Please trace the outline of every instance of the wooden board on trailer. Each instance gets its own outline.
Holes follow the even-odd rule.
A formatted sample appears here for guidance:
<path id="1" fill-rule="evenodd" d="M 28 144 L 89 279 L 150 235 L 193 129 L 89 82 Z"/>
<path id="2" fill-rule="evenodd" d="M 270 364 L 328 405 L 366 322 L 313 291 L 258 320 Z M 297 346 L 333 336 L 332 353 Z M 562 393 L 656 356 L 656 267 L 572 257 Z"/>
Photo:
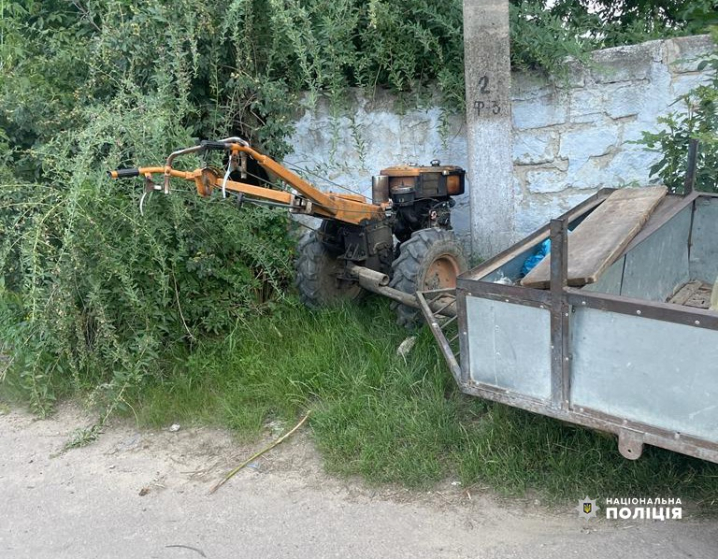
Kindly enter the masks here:
<path id="1" fill-rule="evenodd" d="M 596 282 L 602 273 L 619 257 L 623 250 L 641 229 L 657 206 L 667 193 L 666 186 L 627 188 L 615 191 L 595 210 L 568 235 L 568 285 L 577 287 Z M 532 288 L 545 289 L 550 286 L 550 256 L 546 256 L 521 282 L 521 285 Z"/>
<path id="2" fill-rule="evenodd" d="M 668 302 L 674 304 L 697 308 L 710 309 L 713 287 L 713 285 L 698 280 L 694 280 L 685 284 L 679 289 L 675 295 L 669 298 Z"/>
<path id="3" fill-rule="evenodd" d="M 670 303 L 680 305 L 685 305 L 700 289 L 704 287 L 704 282 L 697 280 L 696 280 L 685 283 L 668 301 Z"/>

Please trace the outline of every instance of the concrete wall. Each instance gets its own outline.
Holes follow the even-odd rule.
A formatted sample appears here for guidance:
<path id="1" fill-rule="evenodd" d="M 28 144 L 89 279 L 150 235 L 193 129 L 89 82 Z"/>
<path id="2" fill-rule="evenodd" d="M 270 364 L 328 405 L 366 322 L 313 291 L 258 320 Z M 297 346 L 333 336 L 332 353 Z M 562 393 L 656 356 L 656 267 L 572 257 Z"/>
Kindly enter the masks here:
<path id="1" fill-rule="evenodd" d="M 596 52 L 588 69 L 572 63 L 567 83 L 552 83 L 537 74 L 515 73 L 512 77 L 512 95 L 515 227 L 515 241 L 602 187 L 648 183 L 650 166 L 658 160 L 658 155 L 632 143 L 640 138 L 643 131 L 658 130 L 657 118 L 673 110 L 684 110 L 680 104 L 672 105 L 676 98 L 709 78 L 707 72 L 697 72 L 698 58 L 709 52 L 713 45 L 707 36 L 697 36 L 614 48 Z M 440 159 L 444 164 L 468 165 L 465 119 L 462 115 L 445 118 L 437 103 L 428 102 L 424 107 L 404 111 L 395 98 L 380 91 L 371 98 L 356 90 L 347 110 L 333 115 L 328 104 L 321 102 L 299 118 L 293 138 L 294 152 L 284 161 L 370 196 L 371 175 L 388 166 L 405 163 L 427 164 L 433 159 Z M 470 231 L 470 212 L 467 195 L 457 205 L 454 221 L 457 231 L 467 237 Z M 318 183 L 337 190 L 332 183 L 307 174 Z"/>

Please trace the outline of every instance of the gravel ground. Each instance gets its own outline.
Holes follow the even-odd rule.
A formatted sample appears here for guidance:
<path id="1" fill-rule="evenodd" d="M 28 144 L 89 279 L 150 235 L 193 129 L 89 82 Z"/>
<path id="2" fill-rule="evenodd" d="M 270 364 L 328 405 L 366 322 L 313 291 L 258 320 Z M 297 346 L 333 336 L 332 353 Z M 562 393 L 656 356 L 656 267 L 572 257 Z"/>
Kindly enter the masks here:
<path id="1" fill-rule="evenodd" d="M 72 430 L 87 423 L 87 417 L 73 406 L 64 406 L 49 420 L 37 421 L 22 410 L 0 410 L 0 559 L 89 558 L 282 558 L 315 559 L 335 557 L 364 559 L 523 558 L 540 559 L 608 557 L 637 559 L 718 558 L 718 524 L 715 520 L 639 521 L 578 520 L 573 503 L 562 509 L 550 509 L 532 500 L 501 500 L 480 486 L 467 490 L 449 481 L 429 493 L 393 488 L 374 489 L 357 480 L 338 480 L 326 475 L 306 433 L 298 434 L 245 469 L 214 494 L 208 492 L 223 474 L 263 445 L 242 446 L 223 431 L 203 428 L 141 432 L 127 422 L 108 427 L 98 441 L 87 447 L 60 453 Z"/>

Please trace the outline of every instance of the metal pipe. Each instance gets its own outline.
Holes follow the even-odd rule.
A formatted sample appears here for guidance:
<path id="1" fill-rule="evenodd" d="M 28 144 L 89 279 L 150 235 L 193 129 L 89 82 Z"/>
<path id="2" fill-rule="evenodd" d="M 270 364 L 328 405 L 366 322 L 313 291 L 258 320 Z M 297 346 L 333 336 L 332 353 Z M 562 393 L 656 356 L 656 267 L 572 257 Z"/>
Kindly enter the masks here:
<path id="1" fill-rule="evenodd" d="M 221 140 L 219 140 L 220 142 L 229 143 L 236 143 L 245 146 L 249 146 L 249 143 L 244 139 L 240 137 L 236 136 L 232 136 L 232 137 L 225 138 Z"/>
<path id="2" fill-rule="evenodd" d="M 415 308 L 421 308 L 415 296 L 395 289 L 387 286 L 368 287 L 364 285 L 361 286 L 381 295 L 385 296 L 407 306 Z"/>
<path id="3" fill-rule="evenodd" d="M 402 304 L 415 308 L 421 308 L 416 295 L 403 292 L 388 286 L 389 278 L 386 274 L 349 262 L 347 265 L 347 270 L 351 276 L 357 279 L 360 286 L 367 290 L 389 298 Z M 428 304 L 432 311 L 446 317 L 452 317 L 456 316 L 456 306 L 455 301 L 447 305 L 441 301 L 442 296 Z"/>
<path id="4" fill-rule="evenodd" d="M 416 295 L 403 292 L 390 287 L 380 287 L 376 289 L 371 289 L 362 285 L 362 286 L 374 292 L 392 299 L 410 307 L 422 309 Z M 453 317 L 457 316 L 455 301 L 448 305 L 443 305 L 441 301 L 436 301 L 428 302 L 428 305 L 434 314 L 438 314 L 444 317 Z"/>
<path id="5" fill-rule="evenodd" d="M 352 262 L 348 262 L 346 268 L 350 275 L 354 278 L 358 280 L 361 286 L 372 291 L 372 286 L 382 287 L 389 285 L 389 275 L 361 266 L 357 265 Z"/>
<path id="6" fill-rule="evenodd" d="M 165 165 L 165 174 L 164 179 L 163 190 L 164 194 L 169 194 L 169 186 L 170 176 L 169 170 L 172 169 L 172 165 L 175 158 L 179 156 L 200 151 L 200 150 L 205 149 L 201 146 L 194 146 L 192 147 L 186 148 L 174 151 L 167 158 Z"/>
<path id="7" fill-rule="evenodd" d="M 687 167 L 684 182 L 684 190 L 683 194 L 686 195 L 692 193 L 695 187 L 697 160 L 699 152 L 699 141 L 694 138 L 689 141 L 689 145 L 687 161 Z"/>
<path id="8" fill-rule="evenodd" d="M 372 176 L 372 203 L 375 205 L 380 205 L 389 202 L 389 177 L 382 175 Z"/>

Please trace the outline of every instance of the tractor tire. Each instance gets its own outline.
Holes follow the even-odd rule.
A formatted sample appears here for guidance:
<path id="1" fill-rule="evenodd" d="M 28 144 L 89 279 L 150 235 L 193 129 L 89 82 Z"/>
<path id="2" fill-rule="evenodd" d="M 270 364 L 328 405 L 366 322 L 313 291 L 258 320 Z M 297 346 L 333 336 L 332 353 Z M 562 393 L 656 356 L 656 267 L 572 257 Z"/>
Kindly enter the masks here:
<path id="1" fill-rule="evenodd" d="M 353 301 L 358 299 L 363 295 L 363 290 L 357 283 L 341 282 L 337 279 L 337 275 L 343 270 L 343 264 L 322 240 L 316 231 L 307 231 L 301 239 L 298 245 L 298 254 L 296 262 L 296 284 L 301 300 L 308 308 L 317 309 L 335 304 L 344 301 Z"/>
<path id="2" fill-rule="evenodd" d="M 413 294 L 419 291 L 456 287 L 456 277 L 468 269 L 468 264 L 462 248 L 452 231 L 434 228 L 414 232 L 410 239 L 401 244 L 399 257 L 392 264 L 393 273 L 390 286 L 405 293 Z M 414 327 L 421 322 L 421 313 L 418 309 L 395 302 L 391 304 L 397 313 L 397 323 L 408 328 Z"/>

